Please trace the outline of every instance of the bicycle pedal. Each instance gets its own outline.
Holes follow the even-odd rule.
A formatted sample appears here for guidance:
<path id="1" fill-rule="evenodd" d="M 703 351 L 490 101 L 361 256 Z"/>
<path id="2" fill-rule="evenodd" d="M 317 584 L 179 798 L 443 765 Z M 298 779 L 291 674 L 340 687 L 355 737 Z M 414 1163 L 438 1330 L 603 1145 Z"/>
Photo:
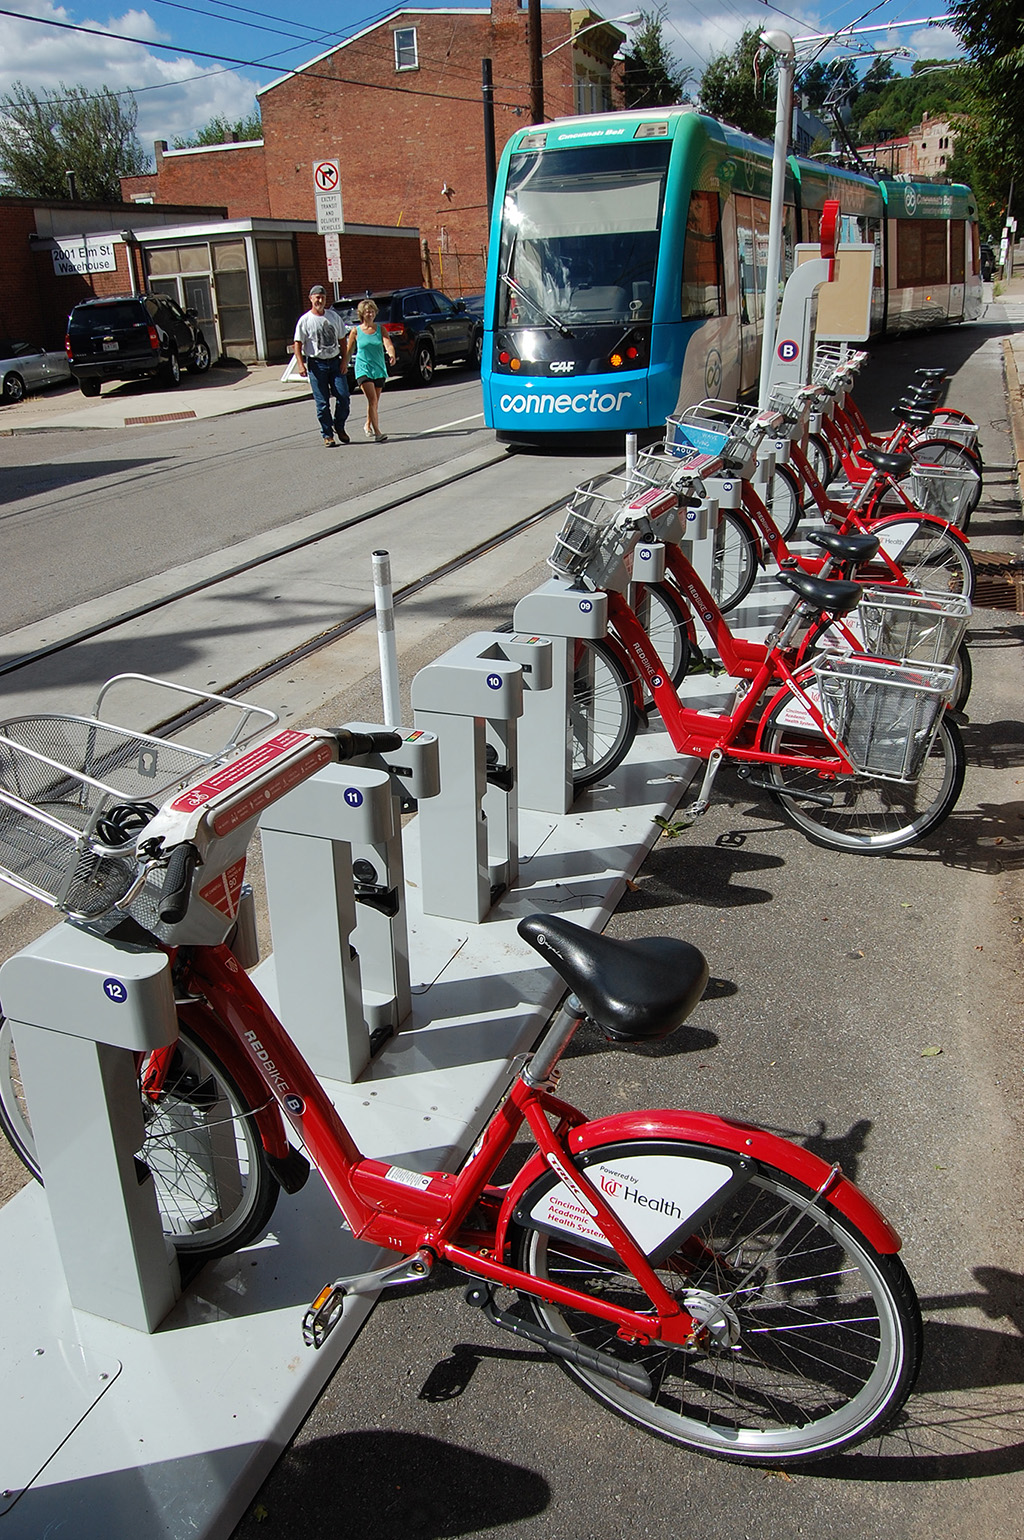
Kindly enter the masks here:
<path id="1" fill-rule="evenodd" d="M 322 1347 L 328 1336 L 342 1316 L 346 1290 L 340 1283 L 325 1286 L 303 1317 L 302 1332 L 305 1345 L 318 1349 Z"/>

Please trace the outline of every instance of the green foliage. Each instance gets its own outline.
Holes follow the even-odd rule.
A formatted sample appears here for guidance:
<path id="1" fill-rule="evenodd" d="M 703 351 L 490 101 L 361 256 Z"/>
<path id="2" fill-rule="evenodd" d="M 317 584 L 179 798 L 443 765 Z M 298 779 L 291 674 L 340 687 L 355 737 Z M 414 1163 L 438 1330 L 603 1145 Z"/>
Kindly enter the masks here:
<path id="1" fill-rule="evenodd" d="M 664 6 L 656 11 L 641 11 L 642 21 L 633 30 L 632 42 L 624 60 L 623 77 L 624 105 L 627 109 L 673 105 L 682 102 L 692 73 L 678 63 L 664 40 L 663 29 L 666 10 Z"/>
<path id="2" fill-rule="evenodd" d="M 173 149 L 183 149 L 214 145 L 231 141 L 233 134 L 240 141 L 262 139 L 262 125 L 258 108 L 247 117 L 231 121 L 220 115 L 214 116 L 191 136 L 173 138 Z"/>
<path id="3" fill-rule="evenodd" d="M 958 175 L 970 166 L 976 173 L 971 185 L 983 200 L 982 215 L 984 223 L 986 207 L 1000 210 L 996 218 L 988 217 L 989 231 L 998 227 L 1005 212 L 1011 183 L 1016 187 L 1013 209 L 1024 207 L 1024 28 L 1021 21 L 1020 0 L 953 0 L 947 9 L 975 67 L 966 74 L 970 98 L 970 122 L 958 142 L 954 165 Z"/>
<path id="4" fill-rule="evenodd" d="M 968 92 L 964 68 L 951 60 L 922 60 L 916 62 L 910 76 L 895 76 L 869 89 L 866 76 L 852 105 L 851 124 L 857 143 L 869 144 L 906 134 L 910 128 L 920 122 L 926 112 L 933 118 L 953 118 L 967 109 Z"/>
<path id="5" fill-rule="evenodd" d="M 83 86 L 59 86 L 51 93 L 37 94 L 18 81 L 0 100 L 0 178 L 7 193 L 51 199 L 70 199 L 67 171 L 75 172 L 78 198 L 88 201 L 121 201 L 120 177 L 142 174 L 150 169 L 150 163 L 136 136 L 137 104 L 130 92 L 125 99 L 104 87 L 97 93 Z"/>
<path id="6" fill-rule="evenodd" d="M 700 83 L 701 110 L 762 138 L 770 138 L 774 136 L 776 95 L 773 57 L 765 55 L 756 73 L 755 60 L 762 51 L 759 26 L 745 31 L 732 53 L 719 54 L 711 60 Z"/>

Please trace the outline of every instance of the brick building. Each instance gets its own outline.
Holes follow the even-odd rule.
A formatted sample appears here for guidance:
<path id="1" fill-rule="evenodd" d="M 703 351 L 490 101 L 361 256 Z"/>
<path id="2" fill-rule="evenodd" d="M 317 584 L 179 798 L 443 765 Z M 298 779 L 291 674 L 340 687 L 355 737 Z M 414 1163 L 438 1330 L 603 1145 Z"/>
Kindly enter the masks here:
<path id="1" fill-rule="evenodd" d="M 0 199 L 0 336 L 58 349 L 63 345 L 68 313 L 81 300 L 148 289 L 167 294 L 196 313 L 214 359 L 226 356 L 246 362 L 282 360 L 288 356 L 296 317 L 306 308 L 309 285 L 327 280 L 325 249 L 312 221 L 260 218 L 229 219 L 226 207 L 166 204 L 95 204 L 13 197 Z M 342 264 L 348 280 L 356 287 L 417 285 L 421 270 L 419 234 L 415 227 L 385 229 L 350 224 L 340 240 Z"/>
<path id="2" fill-rule="evenodd" d="M 906 135 L 876 144 L 859 147 L 859 154 L 886 175 L 908 175 L 914 179 L 943 181 L 948 179 L 946 168 L 954 153 L 957 129 L 957 123 L 944 119 L 933 119 L 924 112 L 921 123 L 911 126 Z"/>
<path id="3" fill-rule="evenodd" d="M 312 163 L 325 157 L 340 160 L 345 219 L 369 225 L 420 228 L 429 265 L 423 280 L 458 294 L 482 289 L 486 257 L 487 221 L 481 60 L 491 58 L 497 153 L 513 131 L 531 120 L 528 14 L 521 0 L 490 0 L 489 8 L 401 9 L 260 91 L 263 140 L 171 152 L 158 144 L 156 171 L 150 176 L 123 180 L 125 197 L 184 202 L 226 198 L 230 215 L 307 221 L 315 218 Z M 541 11 L 545 118 L 611 109 L 616 52 L 626 35 L 588 8 Z"/>

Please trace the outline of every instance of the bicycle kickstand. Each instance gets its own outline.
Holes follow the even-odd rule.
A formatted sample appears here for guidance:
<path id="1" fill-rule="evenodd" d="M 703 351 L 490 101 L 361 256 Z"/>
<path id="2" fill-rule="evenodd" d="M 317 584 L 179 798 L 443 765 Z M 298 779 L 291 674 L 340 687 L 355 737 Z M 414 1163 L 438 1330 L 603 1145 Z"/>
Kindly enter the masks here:
<path id="1" fill-rule="evenodd" d="M 704 814 L 708 809 L 715 778 L 724 758 L 723 750 L 717 748 L 712 750 L 709 756 L 700 791 L 696 799 L 682 810 L 682 817 L 694 819 Z"/>
<path id="2" fill-rule="evenodd" d="M 386 1287 L 422 1281 L 430 1272 L 435 1260 L 433 1253 L 422 1248 L 411 1256 L 380 1269 L 339 1279 L 325 1287 L 317 1296 L 303 1318 L 302 1331 L 305 1344 L 319 1349 L 342 1317 L 344 1302 L 347 1297 L 374 1293 Z"/>

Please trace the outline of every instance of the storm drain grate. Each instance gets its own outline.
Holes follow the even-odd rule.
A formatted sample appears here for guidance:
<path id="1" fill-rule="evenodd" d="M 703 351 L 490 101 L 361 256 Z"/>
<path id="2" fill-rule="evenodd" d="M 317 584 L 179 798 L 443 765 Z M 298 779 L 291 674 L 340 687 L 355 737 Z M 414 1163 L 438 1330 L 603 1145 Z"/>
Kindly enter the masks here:
<path id="1" fill-rule="evenodd" d="M 188 420 L 196 418 L 196 411 L 184 411 L 181 412 L 150 416 L 131 417 L 124 419 L 124 426 L 153 424 Z"/>

